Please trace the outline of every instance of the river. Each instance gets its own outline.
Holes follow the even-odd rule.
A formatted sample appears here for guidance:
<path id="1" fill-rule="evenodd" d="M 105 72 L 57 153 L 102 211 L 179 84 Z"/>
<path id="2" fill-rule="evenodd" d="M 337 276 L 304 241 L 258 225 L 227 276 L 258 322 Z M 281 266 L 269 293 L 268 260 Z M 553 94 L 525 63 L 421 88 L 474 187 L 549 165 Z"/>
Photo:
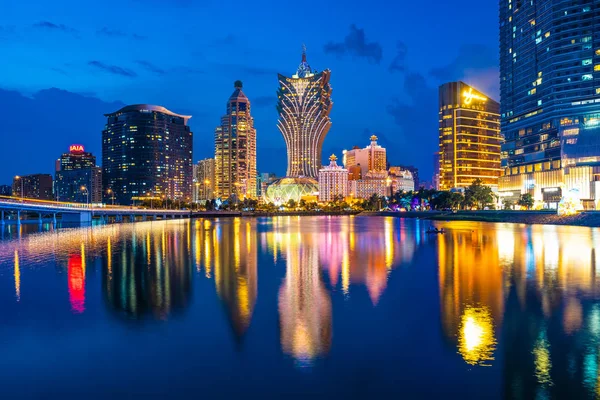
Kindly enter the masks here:
<path id="1" fill-rule="evenodd" d="M 389 217 L 289 217 L 235 218 L 141 222 L 55 230 L 50 226 L 6 226 L 0 244 L 0 381 L 5 397 L 107 397 L 155 396 L 177 398 L 281 397 L 285 396 L 365 398 L 388 396 L 411 398 L 594 398 L 600 391 L 600 230 L 582 227 L 455 222 L 434 223 L 446 229 L 446 234 L 425 234 L 430 222 Z"/>

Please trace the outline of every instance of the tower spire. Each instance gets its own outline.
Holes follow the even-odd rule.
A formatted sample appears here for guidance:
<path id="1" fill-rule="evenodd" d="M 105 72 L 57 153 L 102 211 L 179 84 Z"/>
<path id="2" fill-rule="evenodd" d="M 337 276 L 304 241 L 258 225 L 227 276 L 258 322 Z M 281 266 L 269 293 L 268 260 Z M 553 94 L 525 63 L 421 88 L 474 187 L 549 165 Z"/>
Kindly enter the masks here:
<path id="1" fill-rule="evenodd" d="M 306 46 L 304 43 L 302 46 L 302 63 L 306 63 Z"/>

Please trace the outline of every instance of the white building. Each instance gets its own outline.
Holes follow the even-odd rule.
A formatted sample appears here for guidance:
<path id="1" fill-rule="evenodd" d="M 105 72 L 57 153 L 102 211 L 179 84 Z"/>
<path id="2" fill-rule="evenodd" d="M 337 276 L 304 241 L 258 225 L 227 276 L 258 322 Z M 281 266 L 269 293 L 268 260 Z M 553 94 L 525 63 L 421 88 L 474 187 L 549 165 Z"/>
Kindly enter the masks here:
<path id="1" fill-rule="evenodd" d="M 407 192 L 416 190 L 414 179 L 412 173 L 408 170 L 398 167 L 390 167 L 389 171 L 393 193 L 394 192 L 402 191 Z"/>
<path id="2" fill-rule="evenodd" d="M 193 200 L 196 204 L 201 201 L 210 200 L 214 198 L 215 168 L 215 159 L 211 158 L 198 161 L 198 163 L 193 166 Z"/>
<path id="3" fill-rule="evenodd" d="M 337 157 L 335 155 L 330 155 L 330 164 L 324 167 L 319 170 L 319 201 L 326 202 L 333 201 L 336 196 L 346 197 L 348 194 L 348 170 L 336 164 Z"/>

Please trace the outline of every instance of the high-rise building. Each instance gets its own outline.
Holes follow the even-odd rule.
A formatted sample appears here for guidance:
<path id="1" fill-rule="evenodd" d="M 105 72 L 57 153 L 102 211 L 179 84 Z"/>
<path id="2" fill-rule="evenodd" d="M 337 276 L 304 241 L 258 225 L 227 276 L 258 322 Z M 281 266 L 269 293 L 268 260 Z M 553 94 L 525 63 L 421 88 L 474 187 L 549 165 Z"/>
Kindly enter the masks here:
<path id="1" fill-rule="evenodd" d="M 88 203 L 102 203 L 103 198 L 102 187 L 102 169 L 96 165 L 96 157 L 91 153 L 84 151 L 83 145 L 71 145 L 68 153 L 63 153 L 59 159 L 60 163 L 57 166 L 54 183 L 54 191 L 56 199 L 60 201 Z"/>
<path id="2" fill-rule="evenodd" d="M 92 153 L 86 152 L 83 146 L 75 144 L 69 147 L 69 153 L 63 153 L 61 157 L 59 158 L 60 162 L 60 169 L 57 170 L 63 171 L 92 168 L 96 166 L 96 157 Z"/>
<path id="3" fill-rule="evenodd" d="M 356 146 L 351 150 L 344 150 L 343 155 L 343 159 L 344 167 L 353 172 L 353 176 L 356 175 L 356 167 L 359 166 L 361 177 L 365 177 L 368 172 L 381 172 L 386 170 L 387 166 L 387 162 L 386 149 L 381 146 L 377 143 L 377 136 L 373 135 L 370 138 L 371 142 L 369 145 L 362 149 Z"/>
<path id="4" fill-rule="evenodd" d="M 263 197 L 266 195 L 267 187 L 277 179 L 276 174 L 272 173 L 261 173 L 259 177 L 260 187 L 260 196 Z"/>
<path id="5" fill-rule="evenodd" d="M 597 208 L 600 197 L 600 72 L 600 21 L 597 1 L 500 0 L 500 29 L 501 127 L 505 142 L 502 148 L 502 176 L 499 181 L 500 195 L 516 198 L 525 193 L 531 194 L 538 203 L 548 207 L 569 190 L 577 190 L 586 208 Z"/>
<path id="6" fill-rule="evenodd" d="M 439 146 L 440 168 L 440 190 L 463 189 L 471 185 L 475 179 L 479 179 L 486 185 L 497 189 L 500 172 L 500 148 L 502 141 L 500 133 L 500 125 L 499 104 L 474 88 L 462 82 L 458 81 L 444 84 L 439 87 Z"/>
<path id="7" fill-rule="evenodd" d="M 13 179 L 12 192 L 12 196 L 19 197 L 44 200 L 53 200 L 53 180 L 51 174 L 32 174 L 34 175 L 17 176 Z"/>
<path id="8" fill-rule="evenodd" d="M 198 163 L 193 166 L 193 180 L 194 184 L 193 197 L 193 201 L 197 203 L 201 201 L 212 200 L 214 197 L 215 171 L 215 161 L 213 158 L 209 158 L 198 161 Z"/>
<path id="9" fill-rule="evenodd" d="M 326 202 L 332 201 L 339 196 L 346 197 L 348 194 L 348 170 L 340 166 L 338 166 L 336 162 L 337 158 L 335 155 L 330 155 L 330 165 L 322 167 L 319 171 L 319 201 Z"/>
<path id="10" fill-rule="evenodd" d="M 103 186 L 106 192 L 111 191 L 107 198 L 114 196 L 116 202 L 129 205 L 135 198 L 158 197 L 175 200 L 191 201 L 192 193 L 192 147 L 193 135 L 187 123 L 191 116 L 181 115 L 172 112 L 163 107 L 152 105 L 139 104 L 127 106 L 115 112 L 105 115 L 107 119 L 106 127 L 102 133 L 103 143 L 102 157 L 103 163 Z"/>
<path id="11" fill-rule="evenodd" d="M 215 197 L 225 199 L 233 195 L 239 198 L 256 198 L 256 132 L 251 114 L 250 102 L 242 90 L 242 82 L 237 80 L 234 84 L 235 89 L 227 103 L 227 112 L 221 119 L 221 125 L 215 129 Z"/>
<path id="12" fill-rule="evenodd" d="M 330 128 L 331 122 L 329 115 L 332 107 L 330 79 L 330 70 L 326 69 L 320 73 L 312 69 L 306 61 L 306 51 L 302 52 L 302 60 L 295 75 L 288 77 L 278 74 L 279 84 L 277 109 L 279 113 L 278 127 L 286 142 L 288 160 L 287 177 L 304 177 L 317 178 L 321 165 L 322 147 L 324 139 Z"/>
<path id="13" fill-rule="evenodd" d="M 12 187 L 9 185 L 0 185 L 0 196 L 11 196 L 12 194 Z"/>

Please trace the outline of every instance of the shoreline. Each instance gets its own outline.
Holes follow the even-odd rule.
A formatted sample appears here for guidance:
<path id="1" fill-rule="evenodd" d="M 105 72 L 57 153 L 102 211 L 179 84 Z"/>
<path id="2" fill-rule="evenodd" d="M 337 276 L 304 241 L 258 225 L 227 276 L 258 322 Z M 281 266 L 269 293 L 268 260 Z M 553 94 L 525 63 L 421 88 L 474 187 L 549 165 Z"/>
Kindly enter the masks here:
<path id="1" fill-rule="evenodd" d="M 484 211 L 459 211 L 455 213 L 436 211 L 390 212 L 364 212 L 359 215 L 368 216 L 390 216 L 400 218 L 416 218 L 434 221 L 462 221 L 523 224 L 560 225 L 591 227 L 600 227 L 600 212 L 596 211 L 584 211 L 574 215 L 564 216 L 558 216 L 555 211 L 522 211 L 500 210 L 488 210 Z"/>

